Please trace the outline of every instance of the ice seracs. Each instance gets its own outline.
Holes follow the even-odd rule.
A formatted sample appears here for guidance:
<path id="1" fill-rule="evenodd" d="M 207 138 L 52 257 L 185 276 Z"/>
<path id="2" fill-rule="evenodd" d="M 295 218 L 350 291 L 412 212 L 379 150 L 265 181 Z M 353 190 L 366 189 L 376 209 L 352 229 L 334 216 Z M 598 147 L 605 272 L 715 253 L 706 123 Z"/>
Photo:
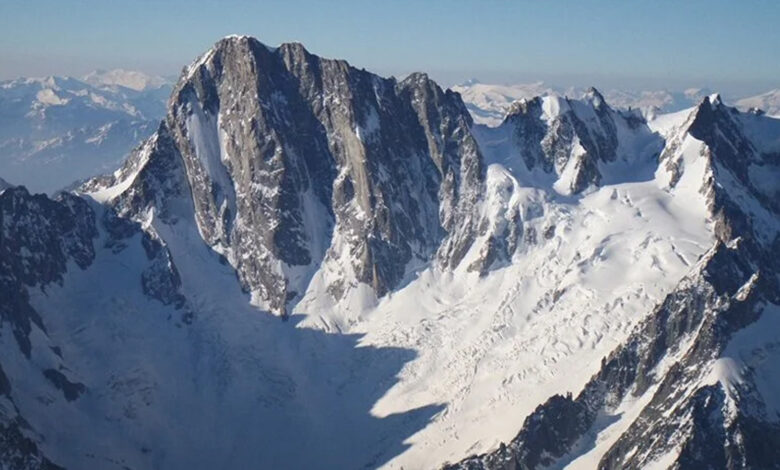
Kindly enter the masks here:
<path id="1" fill-rule="evenodd" d="M 756 363 L 746 364 L 746 357 L 766 357 L 768 344 L 777 343 L 777 334 L 759 335 L 747 325 L 772 324 L 778 313 L 778 277 L 764 274 L 777 272 L 778 207 L 750 175 L 749 167 L 759 166 L 772 173 L 777 165 L 775 148 L 749 135 L 775 135 L 777 120 L 751 114 L 741 114 L 714 96 L 704 98 L 698 106 L 670 117 L 659 117 L 658 128 L 666 140 L 653 185 L 694 211 L 674 224 L 699 218 L 717 240 L 694 264 L 688 257 L 681 258 L 691 269 L 663 300 L 601 364 L 600 368 L 576 395 L 555 394 L 524 419 L 517 435 L 491 452 L 466 459 L 450 468 L 486 469 L 560 467 L 575 468 L 629 468 L 772 467 L 779 456 L 773 445 L 757 448 L 756 443 L 772 443 L 780 441 L 780 428 L 772 399 L 765 397 L 767 383 L 774 383 L 773 372 Z"/>

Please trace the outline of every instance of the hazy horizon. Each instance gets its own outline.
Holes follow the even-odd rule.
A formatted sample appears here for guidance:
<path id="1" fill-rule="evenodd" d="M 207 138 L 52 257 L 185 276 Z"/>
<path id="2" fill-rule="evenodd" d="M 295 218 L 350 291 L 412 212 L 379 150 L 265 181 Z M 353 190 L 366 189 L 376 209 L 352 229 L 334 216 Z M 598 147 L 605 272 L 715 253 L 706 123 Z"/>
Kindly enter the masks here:
<path id="1" fill-rule="evenodd" d="M 681 90 L 691 87 L 709 88 L 727 94 L 753 94 L 780 87 L 780 55 L 772 45 L 780 42 L 780 33 L 775 26 L 780 20 L 780 3 L 756 0 L 748 9 L 726 1 L 673 3 L 669 1 L 628 5 L 612 1 L 545 5 L 526 3 L 431 2 L 419 4 L 405 0 L 388 5 L 349 1 L 332 5 L 312 0 L 280 3 L 235 1 L 214 4 L 177 0 L 160 4 L 143 0 L 127 4 L 82 0 L 66 3 L 40 0 L 21 4 L 0 4 L 0 80 L 36 76 L 61 75 L 80 77 L 93 70 L 121 68 L 172 77 L 220 38 L 229 34 L 248 34 L 269 45 L 299 40 L 314 54 L 348 60 L 352 65 L 384 75 L 402 76 L 414 71 L 423 71 L 447 87 L 474 77 L 485 83 L 509 84 L 542 81 L 554 87 L 587 86 L 632 90 L 655 89 Z"/>

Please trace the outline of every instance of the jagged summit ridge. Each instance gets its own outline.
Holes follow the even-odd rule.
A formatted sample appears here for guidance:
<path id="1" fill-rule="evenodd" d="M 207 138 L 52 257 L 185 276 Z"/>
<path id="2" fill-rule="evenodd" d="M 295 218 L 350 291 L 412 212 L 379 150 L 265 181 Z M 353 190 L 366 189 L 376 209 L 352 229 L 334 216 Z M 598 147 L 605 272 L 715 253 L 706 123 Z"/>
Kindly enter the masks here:
<path id="1" fill-rule="evenodd" d="M 777 205 L 778 179 L 769 184 L 765 176 L 778 174 L 780 134 L 780 122 L 755 113 L 742 113 L 723 104 L 717 95 L 711 95 L 670 122 L 649 122 L 666 143 L 658 158 L 657 183 L 675 197 L 692 203 L 698 199 L 703 205 L 716 241 L 679 283 L 621 345 L 601 361 L 601 367 L 577 394 L 554 394 L 524 419 L 515 438 L 494 450 L 445 467 L 471 470 L 557 467 L 592 468 L 777 468 L 780 431 L 773 389 L 763 384 L 778 371 L 768 364 L 776 355 L 777 333 L 759 334 L 762 328 L 774 328 L 780 318 L 777 251 L 780 246 L 780 212 Z"/>
<path id="2" fill-rule="evenodd" d="M 722 103 L 717 94 L 704 98 L 698 106 L 689 111 L 686 120 L 667 140 L 667 144 L 659 159 L 659 172 L 665 173 L 663 178 L 670 189 L 689 186 L 707 197 L 709 210 L 715 222 L 715 234 L 725 242 L 737 236 L 754 238 L 764 244 L 772 244 L 780 231 L 780 224 L 772 214 L 779 212 L 777 177 L 780 173 L 780 139 L 776 136 L 780 129 L 780 121 L 765 116 L 741 112 Z"/>
<path id="3" fill-rule="evenodd" d="M 456 93 L 442 90 L 424 74 L 415 74 L 400 82 L 353 68 L 346 61 L 321 59 L 294 42 L 272 49 L 247 36 L 226 37 L 187 68 L 175 87 L 164 124 L 184 165 L 199 231 L 207 243 L 226 256 L 257 303 L 279 313 L 285 313 L 287 302 L 299 297 L 318 270 L 337 299 L 353 280 L 368 285 L 380 296 L 397 285 L 406 274 L 408 263 L 416 265 L 437 259 L 444 265 L 457 265 L 472 241 L 470 210 L 479 197 L 482 181 L 481 156 L 468 130 L 472 120 Z M 149 163 L 159 157 L 152 151 Z"/>
<path id="4" fill-rule="evenodd" d="M 640 169 L 654 158 L 663 145 L 661 138 L 653 135 L 644 118 L 637 112 L 615 110 L 608 105 L 599 91 L 591 87 L 580 100 L 552 94 L 517 101 L 510 108 L 502 124 L 494 128 L 479 125 L 476 134 L 483 137 L 483 151 L 490 153 L 489 159 L 503 161 L 519 156 L 528 174 L 539 173 L 531 178 L 540 181 L 549 180 L 557 193 L 570 195 L 581 193 L 589 187 L 601 185 L 605 173 L 609 173 L 611 164 L 617 162 Z M 501 147 L 492 143 L 502 142 Z"/>

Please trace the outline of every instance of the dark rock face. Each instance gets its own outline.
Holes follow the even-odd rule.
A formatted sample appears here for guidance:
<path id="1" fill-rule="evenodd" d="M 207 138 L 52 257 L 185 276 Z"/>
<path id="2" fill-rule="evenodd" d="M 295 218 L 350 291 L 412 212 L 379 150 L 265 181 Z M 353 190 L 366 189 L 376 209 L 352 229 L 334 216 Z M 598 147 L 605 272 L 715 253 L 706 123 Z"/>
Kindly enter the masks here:
<path id="1" fill-rule="evenodd" d="M 273 51 L 250 37 L 224 39 L 185 72 L 173 93 L 168 116 L 158 132 L 113 180 L 95 180 L 84 187 L 88 190 L 104 187 L 140 170 L 131 188 L 115 203 L 120 213 L 140 216 L 140 211 L 152 207 L 159 210 L 171 194 L 190 196 L 198 229 L 206 242 L 229 259 L 245 288 L 261 303 L 276 313 L 285 314 L 288 301 L 301 296 L 312 274 L 322 265 L 328 265 L 339 279 L 331 283 L 331 291 L 336 297 L 353 282 L 369 284 L 379 296 L 399 285 L 409 262 L 438 259 L 444 266 L 456 266 L 473 241 L 472 211 L 480 196 L 482 181 L 481 156 L 469 129 L 472 121 L 457 93 L 442 90 L 424 74 L 416 74 L 399 83 L 349 66 L 346 62 L 315 57 L 298 44 L 285 44 Z"/>
<path id="2" fill-rule="evenodd" d="M 121 183 L 123 180 L 134 177 L 134 184 L 128 187 L 112 204 L 117 216 L 125 219 L 154 207 L 156 217 L 171 223 L 176 223 L 175 211 L 171 207 L 178 196 L 189 189 L 182 161 L 166 123 L 162 122 L 153 136 L 132 153 L 118 173 L 105 177 L 96 178 L 86 183 L 83 189 L 88 191 Z"/>
<path id="3" fill-rule="evenodd" d="M 30 195 L 24 187 L 13 187 L 0 193 L 0 215 L 3 225 L 2 265 L 5 272 L 13 272 L 24 284 L 44 284 L 61 280 L 61 273 L 65 271 L 65 263 L 70 257 L 82 270 L 89 265 L 94 257 L 94 251 L 91 241 L 96 235 L 94 213 L 81 198 L 65 193 L 61 194 L 56 201 L 42 195 Z M 31 258 L 16 255 L 26 250 Z"/>
<path id="4" fill-rule="evenodd" d="M 28 287 L 43 287 L 52 283 L 60 283 L 70 260 L 80 269 L 86 269 L 94 259 L 93 239 L 97 236 L 94 212 L 83 199 L 69 194 L 60 194 L 55 201 L 43 195 L 30 195 L 24 187 L 9 187 L 0 193 L 0 293 L 0 323 L 9 326 L 22 353 L 29 359 L 32 351 L 30 336 L 33 325 L 45 332 L 45 326 L 40 317 L 29 303 Z M 0 467 L 18 469 L 59 469 L 40 452 L 36 443 L 25 434 L 29 427 L 16 409 L 11 397 L 12 381 L 0 368 Z M 84 390 L 84 385 L 70 382 L 60 371 L 48 370 L 43 373 L 56 387 L 61 389 L 68 400 L 75 400 Z"/>
<path id="5" fill-rule="evenodd" d="M 86 391 L 86 387 L 80 383 L 71 382 L 63 373 L 55 369 L 47 369 L 43 371 L 44 376 L 57 388 L 61 390 L 66 400 L 73 401 Z"/>
<path id="6" fill-rule="evenodd" d="M 63 468 L 53 463 L 42 454 L 35 442 L 24 435 L 22 430 L 26 425 L 23 420 L 17 419 L 9 423 L 0 422 L 0 467 L 15 470 L 57 470 Z"/>
<path id="7" fill-rule="evenodd" d="M 183 307 L 184 299 L 179 290 L 178 274 L 167 250 L 161 242 L 139 228 L 138 223 L 119 218 L 113 210 L 103 210 L 103 217 L 96 217 L 95 211 L 85 199 L 69 193 L 60 193 L 54 200 L 42 194 L 32 195 L 23 187 L 8 186 L 0 194 L 0 325 L 10 328 L 22 354 L 33 363 L 31 334 L 34 327 L 47 335 L 46 324 L 30 303 L 30 289 L 40 289 L 45 292 L 49 285 L 63 284 L 65 272 L 74 269 L 89 269 L 96 256 L 95 241 L 98 237 L 98 223 L 102 225 L 108 235 L 106 243 L 116 252 L 125 248 L 131 236 L 138 236 L 146 252 L 149 263 L 139 281 L 147 295 L 167 304 Z M 26 422 L 15 405 L 12 392 L 14 378 L 5 374 L 0 363 L 0 467 L 18 469 L 59 468 L 44 456 L 32 436 L 34 432 Z M 64 359 L 58 348 L 51 347 L 59 367 L 40 370 L 44 377 L 69 402 L 78 400 L 87 390 L 87 386 L 69 377 L 69 372 L 61 363 Z"/>
<path id="8" fill-rule="evenodd" d="M 766 152 L 752 142 L 745 133 L 742 120 L 750 117 L 722 104 L 719 97 L 705 98 L 696 111 L 688 128 L 691 136 L 706 143 L 713 175 L 704 188 L 710 196 L 710 209 L 716 220 L 716 234 L 723 240 L 741 236 L 757 237 L 764 243 L 770 242 L 777 228 L 761 221 L 767 217 L 755 212 L 755 207 L 763 208 L 767 213 L 780 213 L 780 185 L 759 184 L 756 180 L 760 173 L 777 174 L 780 170 L 780 156 L 775 153 Z M 746 205 L 745 200 L 756 200 L 757 205 Z M 748 219 L 757 219 L 752 224 Z"/>
<path id="9" fill-rule="evenodd" d="M 12 387 L 0 364 L 0 468 L 27 470 L 39 469 L 54 470 L 62 468 L 53 463 L 43 455 L 35 441 L 25 435 L 24 430 L 30 429 L 28 423 L 15 413 L 15 405 L 11 398 Z"/>
<path id="10" fill-rule="evenodd" d="M 29 306 L 26 286 L 44 286 L 53 282 L 61 282 L 68 260 L 73 260 L 78 267 L 85 269 L 90 265 L 94 257 L 93 239 L 97 234 L 94 214 L 85 201 L 75 196 L 63 193 L 54 201 L 43 195 L 30 195 L 24 187 L 12 187 L 0 193 L 0 294 L 0 321 L 9 323 L 20 347 L 26 355 L 30 355 L 30 343 L 28 337 L 33 322 L 44 330 L 42 322 L 36 312 Z"/>
<path id="11" fill-rule="evenodd" d="M 554 97 L 548 98 L 557 109 L 548 111 L 550 115 L 545 117 L 542 98 L 521 101 L 514 104 L 501 126 L 512 129 L 515 146 L 529 170 L 539 167 L 545 172 L 561 176 L 568 165 L 574 165 L 568 189 L 573 193 L 579 193 L 591 185 L 599 185 L 601 178 L 597 163 L 614 161 L 617 156 L 618 141 L 616 120 L 624 120 L 629 128 L 636 128 L 640 123 L 636 122 L 637 116 L 630 114 L 626 116 L 610 108 L 598 91 L 591 88 L 582 101 Z"/>
<path id="12" fill-rule="evenodd" d="M 142 287 L 145 294 L 160 301 L 166 305 L 172 304 L 179 308 L 183 307 L 185 303 L 185 297 L 180 293 L 181 280 L 170 253 L 160 239 L 152 236 L 147 232 L 142 232 L 142 243 L 149 261 L 149 265 L 142 273 Z"/>
<path id="13" fill-rule="evenodd" d="M 588 427 L 588 423 L 594 418 L 593 411 L 582 403 L 574 400 L 570 395 L 566 396 L 555 395 L 526 418 L 521 434 L 515 439 L 523 441 L 523 447 L 506 446 L 502 445 L 496 453 L 486 456 L 485 468 L 542 468 L 555 462 L 554 457 L 560 454 L 561 449 L 566 449 L 573 445 Z M 466 462 L 466 468 L 481 468 L 482 462 L 475 460 Z"/>

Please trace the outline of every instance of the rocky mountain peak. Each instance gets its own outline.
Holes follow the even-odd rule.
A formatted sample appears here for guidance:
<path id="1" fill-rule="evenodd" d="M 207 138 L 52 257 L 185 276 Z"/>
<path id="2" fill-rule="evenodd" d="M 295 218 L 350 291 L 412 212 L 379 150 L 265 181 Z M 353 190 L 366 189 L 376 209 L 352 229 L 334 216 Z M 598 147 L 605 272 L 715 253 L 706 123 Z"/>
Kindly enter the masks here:
<path id="1" fill-rule="evenodd" d="M 444 91 L 424 74 L 414 74 L 400 83 L 352 67 L 344 61 L 324 59 L 309 53 L 297 42 L 270 49 L 250 36 L 226 37 L 185 70 L 171 97 L 164 130 L 171 136 L 171 146 L 153 146 L 144 160 L 147 166 L 159 160 L 171 160 L 170 153 L 180 155 L 194 209 L 193 216 L 205 241 L 229 260 L 257 304 L 284 315 L 288 303 L 300 299 L 315 273 L 323 277 L 335 299 L 359 284 L 367 284 L 379 296 L 393 289 L 406 274 L 406 265 L 437 261 L 456 266 L 471 241 L 470 206 L 476 203 L 482 182 L 481 155 L 469 132 L 470 117 L 457 93 Z"/>
<path id="2" fill-rule="evenodd" d="M 589 87 L 586 91 L 583 96 L 584 99 L 592 104 L 594 108 L 598 109 L 607 104 L 602 94 L 594 87 Z"/>
<path id="3" fill-rule="evenodd" d="M 580 100 L 553 95 L 520 100 L 512 105 L 498 133 L 509 132 L 513 141 L 513 148 L 519 152 L 528 170 L 540 169 L 556 178 L 556 191 L 566 194 L 577 194 L 592 186 L 600 184 L 602 176 L 600 167 L 618 159 L 618 129 L 625 128 L 629 133 L 646 134 L 646 126 L 640 126 L 633 115 L 620 113 L 610 108 L 602 96 L 594 87 Z"/>
<path id="4" fill-rule="evenodd" d="M 716 138 L 714 133 L 716 128 L 721 127 L 727 128 L 728 127 L 732 128 L 731 132 L 738 132 L 740 126 L 734 119 L 738 112 L 735 108 L 727 107 L 722 101 L 719 94 L 714 94 L 709 96 L 705 96 L 699 103 L 692 114 L 688 128 L 688 132 L 697 139 L 704 141 L 711 141 Z"/>
<path id="5" fill-rule="evenodd" d="M 530 109 L 533 108 L 541 112 L 542 98 L 543 97 L 538 96 L 531 98 L 522 98 L 513 102 L 508 109 L 506 115 L 505 120 L 509 119 L 513 116 L 517 115 L 521 116 L 530 112 Z"/>
<path id="6" fill-rule="evenodd" d="M 659 159 L 669 176 L 669 186 L 673 191 L 677 188 L 696 188 L 698 194 L 704 197 L 714 225 L 714 233 L 725 243 L 738 235 L 760 245 L 769 246 L 777 242 L 780 226 L 777 222 L 780 206 L 777 202 L 778 189 L 773 180 L 780 172 L 780 161 L 777 157 L 779 146 L 774 136 L 780 129 L 777 120 L 766 116 L 741 112 L 722 103 L 717 94 L 705 97 L 692 109 L 684 123 L 667 139 L 666 146 Z"/>

